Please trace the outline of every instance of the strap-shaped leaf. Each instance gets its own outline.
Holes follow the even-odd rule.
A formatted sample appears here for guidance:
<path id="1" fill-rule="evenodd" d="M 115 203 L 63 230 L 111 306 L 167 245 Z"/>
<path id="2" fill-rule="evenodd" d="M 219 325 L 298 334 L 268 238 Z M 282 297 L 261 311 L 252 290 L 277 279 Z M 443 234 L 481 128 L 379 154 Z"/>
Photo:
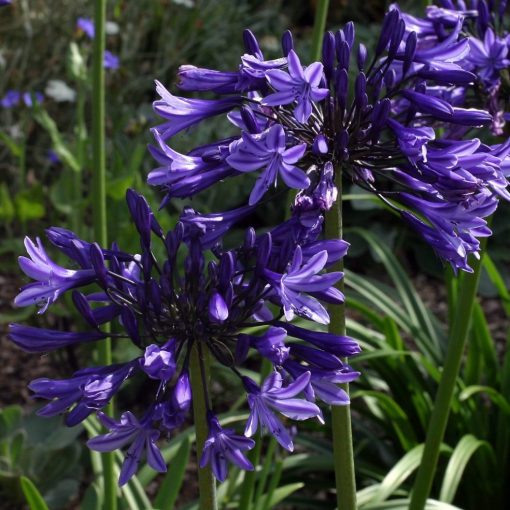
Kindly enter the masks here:
<path id="1" fill-rule="evenodd" d="M 31 480 L 23 476 L 20 479 L 21 487 L 26 500 L 31 510 L 49 510 L 42 496 L 36 487 L 31 481 Z"/>
<path id="2" fill-rule="evenodd" d="M 468 435 L 463 436 L 455 448 L 450 458 L 442 483 L 439 499 L 444 502 L 451 503 L 454 498 L 466 466 L 473 455 L 481 446 L 485 447 L 492 451 L 491 446 L 485 441 L 480 440 L 468 433 Z"/>

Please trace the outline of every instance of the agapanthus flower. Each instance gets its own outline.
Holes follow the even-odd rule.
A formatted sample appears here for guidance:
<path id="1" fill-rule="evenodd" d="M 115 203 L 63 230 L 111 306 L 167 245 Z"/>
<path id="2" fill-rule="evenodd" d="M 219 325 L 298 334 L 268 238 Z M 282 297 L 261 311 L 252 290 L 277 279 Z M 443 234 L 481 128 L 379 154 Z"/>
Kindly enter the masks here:
<path id="1" fill-rule="evenodd" d="M 476 86 L 467 88 L 460 84 L 456 94 L 463 97 L 464 104 L 486 107 L 493 117 L 491 128 L 494 134 L 502 136 L 505 123 L 505 115 L 509 108 L 508 99 L 509 95 L 508 80 L 504 78 L 504 72 L 510 68 L 509 28 L 508 19 L 505 15 L 507 2 L 503 0 L 496 2 L 487 2 L 483 0 L 474 0 L 467 5 L 463 2 L 454 2 L 450 0 L 441 0 L 439 6 L 433 5 L 427 6 L 424 18 L 417 18 L 405 13 L 401 13 L 408 32 L 415 32 L 418 36 L 417 47 L 427 49 L 443 44 L 446 39 L 454 37 L 458 39 L 457 44 L 468 44 L 468 50 L 460 63 L 464 69 L 471 71 L 476 77 Z M 452 27 L 459 27 L 452 31 Z"/>
<path id="2" fill-rule="evenodd" d="M 20 307 L 36 303 L 42 312 L 65 294 L 71 292 L 72 302 L 88 327 L 81 331 L 56 331 L 14 324 L 10 326 L 10 339 L 27 352 L 43 352 L 102 341 L 109 337 L 116 343 L 132 342 L 139 352 L 133 359 L 124 363 L 81 369 L 67 379 L 39 378 L 29 384 L 36 397 L 50 400 L 38 413 L 46 417 L 65 413 L 67 425 L 75 425 L 96 412 L 109 432 L 91 439 L 88 446 L 100 452 L 127 447 L 119 482 L 124 485 L 134 473 L 143 458 L 158 472 L 167 469 L 156 444 L 159 438 L 168 437 L 187 420 L 193 397 L 188 373 L 192 349 L 197 349 L 201 364 L 207 351 L 219 363 L 232 370 L 246 391 L 251 413 L 245 432 L 250 436 L 260 424 L 287 449 L 293 448 L 289 433 L 281 416 L 298 420 L 322 417 L 315 399 L 344 405 L 349 403 L 338 383 L 357 378 L 358 373 L 338 357 L 356 354 L 360 348 L 352 338 L 305 329 L 288 323 L 295 315 L 305 321 L 328 322 L 330 318 L 321 302 L 341 303 L 344 296 L 332 287 L 342 277 L 341 273 L 323 273 L 323 268 L 345 256 L 348 244 L 339 240 L 322 241 L 319 219 L 309 223 L 296 214 L 283 225 L 261 235 L 249 228 L 241 245 L 228 248 L 216 230 L 218 223 L 214 215 L 206 215 L 187 209 L 173 229 L 164 233 L 145 198 L 130 190 L 127 194 L 128 207 L 140 238 L 140 254 L 127 253 L 115 244 L 109 249 L 81 240 L 73 232 L 60 228 L 50 228 L 47 233 L 50 242 L 73 262 L 74 268 L 63 267 L 52 261 L 41 242 L 25 241 L 29 257 L 19 257 L 24 272 L 35 281 L 24 287 L 14 302 Z M 243 453 L 253 447 L 254 442 L 232 430 L 222 428 L 214 412 L 214 396 L 208 386 L 203 388 L 208 416 L 195 416 L 196 420 L 208 420 L 209 432 L 200 465 L 210 464 L 218 480 L 225 480 L 228 461 L 244 469 L 253 469 Z M 141 418 L 126 409 L 118 422 L 100 413 L 128 379 L 144 378 L 154 394 L 147 393 L 147 409 Z M 261 387 L 244 375 L 243 367 L 251 349 L 272 362 L 272 372 Z M 247 216 L 244 209 L 239 215 L 232 211 L 226 221 L 232 223 Z M 255 326 L 261 331 L 257 335 L 247 334 L 246 329 Z M 116 323 L 110 331 L 103 327 L 108 322 Z M 163 258 L 156 258 L 155 253 L 165 253 Z"/>
<path id="3" fill-rule="evenodd" d="M 505 177 L 500 169 L 509 149 L 458 140 L 450 133 L 490 124 L 492 119 L 487 110 L 465 107 L 455 91 L 472 86 L 477 76 L 464 63 L 471 50 L 469 40 L 461 37 L 463 22 L 453 16 L 440 41 L 429 45 L 422 41 L 423 24 L 416 20 L 416 32 L 405 23 L 408 19 L 395 8 L 387 12 L 372 58 L 362 44 L 356 45 L 354 25 L 349 23 L 335 34 L 329 32 L 324 35 L 322 61 L 303 64 L 294 49 L 290 32 L 282 39 L 283 57 L 266 61 L 255 38 L 248 30 L 244 36 L 246 49 L 237 71 L 220 71 L 183 66 L 179 72 L 180 87 L 187 91 L 212 91 L 223 96 L 217 99 L 191 99 L 175 96 L 158 83 L 157 90 L 161 98 L 154 103 L 154 109 L 166 122 L 153 129 L 157 145 L 151 149 L 160 166 L 149 175 L 149 183 L 163 187 L 167 194 L 162 206 L 172 197 L 191 196 L 225 179 L 247 173 L 253 176 L 254 184 L 249 200 L 250 207 L 276 196 L 272 191 L 280 182 L 298 191 L 293 208 L 295 214 L 311 214 L 311 220 L 332 206 L 337 196 L 335 174 L 341 167 L 344 177 L 378 196 L 420 232 L 437 254 L 457 269 L 469 270 L 468 256 L 479 252 L 479 237 L 488 233 L 484 218 L 496 208 L 499 196 L 507 198 Z M 239 131 L 237 135 L 193 149 L 189 154 L 180 154 L 169 146 L 174 135 L 211 117 L 224 114 Z M 300 294 L 287 286 L 282 299 Z M 445 238 L 448 245 L 459 247 L 454 253 L 444 249 Z M 286 315 L 293 309 L 285 304 Z"/>

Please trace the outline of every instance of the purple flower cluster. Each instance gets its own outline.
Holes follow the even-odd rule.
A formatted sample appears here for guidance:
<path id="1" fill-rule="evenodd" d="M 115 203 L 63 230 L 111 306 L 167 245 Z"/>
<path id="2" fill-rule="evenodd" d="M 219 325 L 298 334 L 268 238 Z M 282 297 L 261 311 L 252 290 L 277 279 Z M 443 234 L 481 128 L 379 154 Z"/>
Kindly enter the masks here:
<path id="1" fill-rule="evenodd" d="M 189 197 L 226 178 L 253 173 L 256 178 L 249 201 L 253 207 L 281 181 L 288 187 L 298 190 L 292 211 L 317 218 L 336 200 L 335 169 L 341 167 L 345 176 L 381 199 L 415 227 L 441 258 L 449 262 L 453 268 L 469 271 L 468 256 L 479 252 L 479 237 L 491 234 L 484 219 L 496 209 L 499 197 L 509 198 L 505 157 L 510 151 L 510 142 L 492 146 L 483 144 L 477 139 L 460 139 L 451 134 L 492 123 L 488 111 L 460 106 L 453 91 L 471 87 L 477 78 L 464 64 L 472 46 L 467 38 L 461 38 L 462 22 L 452 22 L 441 40 L 429 45 L 424 43 L 420 33 L 410 29 L 409 18 L 394 8 L 385 15 L 380 36 L 371 60 L 364 45 L 355 43 L 354 25 L 350 23 L 334 34 L 329 32 L 324 36 L 322 61 L 304 67 L 295 51 L 290 33 L 283 34 L 283 58 L 265 60 L 256 40 L 249 30 L 245 32 L 246 52 L 237 71 L 222 72 L 185 65 L 179 69 L 179 87 L 185 91 L 212 91 L 225 97 L 217 99 L 191 99 L 175 96 L 158 83 L 157 90 L 161 98 L 154 103 L 154 110 L 166 121 L 152 130 L 158 145 L 150 149 L 160 166 L 149 174 L 149 183 L 163 187 L 167 193 L 162 205 L 174 197 Z M 168 140 L 178 133 L 210 117 L 224 114 L 239 131 L 237 135 L 196 148 L 188 154 L 180 154 L 170 147 Z"/>
<path id="2" fill-rule="evenodd" d="M 228 178 L 251 174 L 254 184 L 247 204 L 235 210 L 204 214 L 185 206 L 174 229 L 164 232 L 144 197 L 131 190 L 126 194 L 128 207 L 140 238 L 140 253 L 131 254 L 114 244 L 109 248 L 84 241 L 68 230 L 53 227 L 46 232 L 51 243 L 74 263 L 64 268 L 51 260 L 40 241 L 26 240 L 28 256 L 19 258 L 22 270 L 35 281 L 25 286 L 15 300 L 18 306 L 37 304 L 41 312 L 70 291 L 75 306 L 89 327 L 85 332 L 52 331 L 15 324 L 10 326 L 10 338 L 28 352 L 40 352 L 112 338 L 117 343 L 131 341 L 138 349 L 138 356 L 128 362 L 79 370 L 69 380 L 39 379 L 29 384 L 36 396 L 50 401 L 39 412 L 46 416 L 64 413 L 70 427 L 95 412 L 109 432 L 89 440 L 89 447 L 102 452 L 128 448 L 119 481 L 122 486 L 135 473 L 143 455 L 156 471 L 167 470 L 156 441 L 170 435 L 187 420 L 193 397 L 189 374 L 191 355 L 196 353 L 205 373 L 204 360 L 208 353 L 220 364 L 232 370 L 246 392 L 250 412 L 243 436 L 219 424 L 208 385 L 192 391 L 203 391 L 208 416 L 195 416 L 195 420 L 207 420 L 209 433 L 199 465 L 210 465 L 218 481 L 226 479 L 229 461 L 243 469 L 254 469 L 244 454 L 255 445 L 251 437 L 258 429 L 266 429 L 282 447 L 292 452 L 293 444 L 285 420 L 323 419 L 317 400 L 330 405 L 346 405 L 350 400 L 339 384 L 350 382 L 359 375 L 344 360 L 360 351 L 357 343 L 349 337 L 319 331 L 317 326 L 330 323 L 326 304 L 341 304 L 345 297 L 336 287 L 344 274 L 327 270 L 345 256 L 349 244 L 342 240 L 322 238 L 324 215 L 337 199 L 337 172 L 377 196 L 415 227 L 438 254 L 454 268 L 469 271 L 468 256 L 479 252 L 479 237 L 491 234 L 484 219 L 496 209 L 499 197 L 507 198 L 510 142 L 489 146 L 475 139 L 453 136 L 492 122 L 489 112 L 465 106 L 457 91 L 470 89 L 477 76 L 464 66 L 472 45 L 461 33 L 463 25 L 457 14 L 430 45 L 423 36 L 427 23 L 401 14 L 395 7 L 387 13 L 371 59 L 364 45 L 355 43 L 354 24 L 324 36 L 322 60 L 306 66 L 299 60 L 289 31 L 282 36 L 283 57 L 266 61 L 252 32 L 243 34 L 246 50 L 236 71 L 218 71 L 185 65 L 179 69 L 179 85 L 183 91 L 217 93 L 217 100 L 175 96 L 157 81 L 154 109 L 165 121 L 152 130 L 156 144 L 149 149 L 159 165 L 148 175 L 148 182 L 166 191 L 161 207 L 174 198 L 188 198 Z M 231 245 L 229 229 L 245 221 L 268 200 L 280 197 L 279 183 L 297 191 L 289 219 L 262 234 L 248 227 L 242 243 Z M 169 145 L 176 134 L 218 115 L 226 115 L 236 134 L 181 154 Z M 101 412 L 128 379 L 143 377 L 154 392 L 141 418 L 126 410 L 117 421 Z M 258 382 L 247 376 L 244 367 L 251 353 L 257 353 L 273 366 L 265 380 Z M 92 26 L 81 19 L 79 28 L 93 38 Z M 112 334 L 103 325 L 113 322 Z"/>
<path id="3" fill-rule="evenodd" d="M 473 73 L 476 77 L 476 87 L 460 86 L 450 89 L 449 93 L 458 103 L 480 105 L 487 109 L 492 116 L 491 128 L 494 134 L 502 135 L 505 124 L 508 119 L 510 84 L 508 76 L 510 65 L 510 36 L 508 20 L 505 16 L 507 5 L 507 0 L 492 1 L 472 0 L 468 6 L 462 1 L 441 0 L 438 5 L 427 6 L 425 18 L 417 18 L 408 14 L 402 14 L 408 32 L 415 32 L 418 37 L 417 44 L 419 48 L 427 49 L 442 44 L 447 40 L 457 39 L 457 44 L 466 46 L 466 51 L 460 63 L 463 68 Z"/>
<path id="4" fill-rule="evenodd" d="M 323 417 L 315 399 L 331 404 L 348 404 L 348 396 L 337 384 L 355 379 L 359 375 L 341 360 L 360 351 L 358 345 L 352 338 L 308 330 L 288 322 L 295 316 L 322 324 L 330 322 L 323 303 L 342 303 L 343 295 L 333 287 L 343 275 L 338 272 L 323 273 L 323 269 L 342 258 L 349 247 L 345 241 L 320 239 L 320 228 L 309 228 L 306 220 L 297 215 L 268 233 L 257 235 L 253 229 L 248 229 L 242 246 L 226 249 L 220 241 L 222 227 L 244 216 L 238 211 L 226 218 L 216 215 L 202 215 L 188 208 L 174 228 L 164 233 L 144 198 L 130 190 L 127 194 L 127 203 L 140 237 L 140 254 L 124 253 L 115 243 L 109 250 L 84 241 L 66 229 L 51 228 L 46 232 L 50 242 L 73 261 L 74 269 L 62 267 L 51 260 L 40 241 L 25 240 L 28 257 L 20 257 L 20 267 L 34 281 L 23 288 L 15 301 L 18 306 L 38 305 L 40 314 L 66 293 L 71 291 L 74 305 L 90 328 L 83 332 L 54 331 L 14 324 L 10 326 L 10 339 L 28 352 L 45 352 L 82 343 L 99 342 L 110 336 L 117 343 L 131 341 L 139 350 L 139 355 L 129 362 L 80 370 L 69 379 L 60 380 L 43 378 L 32 381 L 30 387 L 37 397 L 50 400 L 39 412 L 43 417 L 66 413 L 66 424 L 74 426 L 96 411 L 109 432 L 91 439 L 88 445 L 98 451 L 110 451 L 127 446 L 127 451 L 119 482 L 122 486 L 134 474 L 143 454 L 150 466 L 164 472 L 166 467 L 156 443 L 159 437 L 167 437 L 184 423 L 189 413 L 192 397 L 189 374 L 189 362 L 192 349 L 197 349 L 202 363 L 206 350 L 221 364 L 232 370 L 245 388 L 251 412 L 244 437 L 221 427 L 214 413 L 210 392 L 204 387 L 208 410 L 209 435 L 200 464 L 210 464 L 218 480 L 225 480 L 228 460 L 244 469 L 253 469 L 243 453 L 255 444 L 249 437 L 259 428 L 266 428 L 289 452 L 294 448 L 290 435 L 278 415 L 297 420 Z M 117 421 L 100 412 L 129 378 L 146 378 L 154 393 L 144 415 L 139 419 L 127 410 Z M 272 363 L 274 370 L 261 386 L 243 373 L 243 366 L 251 352 L 257 352 Z M 245 334 L 247 329 L 254 326 L 264 329 L 259 336 Z M 110 322 L 116 323 L 115 333 L 107 333 L 103 325 Z M 164 259 L 156 259 L 155 252 L 164 253 Z"/>

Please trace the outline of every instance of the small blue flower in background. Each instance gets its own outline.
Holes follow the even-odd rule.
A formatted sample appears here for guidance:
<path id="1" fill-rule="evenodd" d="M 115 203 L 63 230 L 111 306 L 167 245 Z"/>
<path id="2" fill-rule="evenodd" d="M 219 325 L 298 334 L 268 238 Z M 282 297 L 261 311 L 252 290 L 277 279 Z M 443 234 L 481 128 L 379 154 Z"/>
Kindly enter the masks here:
<path id="1" fill-rule="evenodd" d="M 16 90 L 11 90 L 7 91 L 3 98 L 0 100 L 0 104 L 3 108 L 8 109 L 14 108 L 22 105 L 23 104 L 27 107 L 33 107 L 33 97 L 38 104 L 43 102 L 44 98 L 43 94 L 39 92 L 23 92 Z"/>
<path id="2" fill-rule="evenodd" d="M 119 68 L 120 66 L 120 61 L 119 57 L 113 54 L 109 51 L 105 49 L 104 56 L 104 68 L 107 69 L 115 70 Z"/>
<path id="3" fill-rule="evenodd" d="M 95 36 L 95 29 L 94 22 L 91 18 L 79 17 L 76 23 L 76 29 L 80 32 L 84 33 L 90 40 L 93 40 Z M 104 50 L 104 69 L 117 70 L 120 66 L 120 61 L 119 57 L 108 50 Z"/>
<path id="4" fill-rule="evenodd" d="M 90 18 L 79 17 L 76 24 L 76 28 L 81 31 L 90 39 L 94 39 L 95 33 L 94 21 Z"/>

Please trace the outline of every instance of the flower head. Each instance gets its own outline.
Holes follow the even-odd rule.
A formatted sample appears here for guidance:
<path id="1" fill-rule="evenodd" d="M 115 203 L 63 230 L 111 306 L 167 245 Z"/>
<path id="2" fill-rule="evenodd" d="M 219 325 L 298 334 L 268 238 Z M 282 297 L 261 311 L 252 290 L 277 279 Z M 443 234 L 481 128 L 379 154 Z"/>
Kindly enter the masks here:
<path id="1" fill-rule="evenodd" d="M 294 216 L 287 224 L 262 235 L 249 228 L 245 240 L 239 245 L 229 249 L 222 246 L 221 239 L 226 229 L 247 216 L 253 207 L 220 215 L 202 215 L 188 208 L 173 229 L 164 232 L 146 200 L 130 189 L 126 196 L 129 210 L 140 239 L 140 253 L 126 253 L 115 244 L 108 248 L 84 241 L 68 230 L 53 228 L 46 232 L 53 245 L 72 260 L 77 269 L 68 269 L 53 262 L 40 242 L 25 241 L 30 258 L 20 257 L 21 268 L 36 281 L 24 287 L 15 301 L 20 307 L 41 301 L 44 310 L 70 290 L 74 305 L 88 327 L 84 332 L 48 330 L 14 324 L 10 326 L 10 339 L 28 352 L 40 352 L 112 338 L 115 342 L 132 342 L 138 354 L 126 363 L 81 369 L 68 379 L 40 378 L 29 384 L 36 397 L 50 400 L 39 412 L 45 416 L 65 413 L 68 426 L 79 423 L 92 413 L 102 410 L 129 378 L 145 378 L 155 390 L 141 419 L 127 410 L 118 422 L 99 414 L 110 432 L 89 440 L 89 447 L 99 451 L 109 451 L 126 446 L 127 451 L 119 482 L 123 485 L 134 474 L 145 452 L 148 463 L 159 472 L 166 468 L 155 445 L 158 437 L 171 435 L 188 417 L 193 397 L 189 377 L 190 349 L 198 349 L 202 361 L 205 351 L 240 378 L 248 393 L 247 399 L 252 412 L 246 431 L 255 431 L 257 420 L 287 448 L 292 446 L 283 423 L 272 413 L 276 411 L 293 420 L 322 415 L 313 400 L 335 392 L 334 386 L 340 379 L 332 373 L 346 368 L 339 358 L 327 358 L 327 352 L 349 355 L 360 351 L 352 339 L 316 332 L 289 331 L 285 327 L 294 315 L 324 323 L 329 322 L 328 314 L 321 302 L 339 301 L 342 297 L 332 286 L 342 275 L 338 273 L 322 274 L 324 266 L 345 256 L 348 244 L 337 240 L 321 241 L 315 220 L 309 227 Z M 201 460 L 202 465 L 211 464 L 218 479 L 224 480 L 229 461 L 244 469 L 252 469 L 243 452 L 253 447 L 253 441 L 221 426 L 214 416 L 212 394 L 203 388 L 208 410 L 209 437 Z M 268 359 L 274 365 L 274 372 L 260 388 L 245 378 L 240 371 L 251 349 Z M 313 350 L 297 349 L 286 343 L 287 334 L 313 346 Z M 257 327 L 264 329 L 259 336 L 246 335 L 246 328 Z M 109 331 L 103 326 L 110 321 L 117 324 Z M 305 398 L 296 398 L 301 391 Z M 324 369 L 324 359 L 330 360 Z"/>
<path id="2" fill-rule="evenodd" d="M 266 61 L 251 31 L 245 32 L 246 54 L 241 57 L 239 70 L 224 72 L 183 66 L 180 71 L 181 87 L 187 91 L 213 91 L 225 97 L 217 99 L 187 99 L 174 96 L 157 84 L 162 99 L 154 104 L 155 111 L 169 121 L 154 129 L 158 147 L 151 150 L 162 166 L 149 175 L 149 183 L 165 186 L 168 198 L 174 196 L 191 196 L 226 178 L 258 172 L 248 203 L 254 207 L 263 198 L 267 200 L 276 195 L 270 191 L 280 182 L 298 191 L 293 208 L 293 216 L 317 218 L 334 203 L 337 195 L 335 171 L 340 166 L 344 176 L 380 198 L 420 232 L 432 246 L 437 245 L 410 215 L 422 221 L 440 237 L 447 235 L 449 244 L 462 246 L 462 259 L 442 250 L 435 251 L 456 269 L 468 269 L 467 257 L 478 252 L 481 229 L 472 225 L 484 225 L 490 207 L 475 207 L 471 197 L 493 195 L 483 200 L 495 204 L 507 182 L 500 168 L 506 155 L 495 154 L 492 147 L 473 146 L 470 156 L 458 157 L 465 149 L 467 143 L 449 134 L 492 123 L 492 116 L 487 110 L 463 106 L 462 92 L 476 82 L 475 68 L 465 65 L 470 53 L 470 42 L 462 36 L 463 19 L 450 13 L 439 40 L 429 44 L 441 17 L 437 12 L 433 20 L 423 21 L 403 15 L 395 7 L 385 15 L 380 35 L 371 59 L 364 45 L 356 44 L 354 24 L 350 23 L 336 33 L 325 33 L 321 61 L 303 65 L 293 47 L 292 38 L 286 33 L 282 42 L 284 57 Z M 186 155 L 176 153 L 168 144 L 176 133 L 212 116 L 225 114 L 240 134 L 195 149 Z M 467 221 L 458 224 L 458 216 L 443 215 L 445 229 L 423 212 L 422 202 L 441 204 L 442 209 L 461 208 Z M 489 60 L 495 55 L 499 65 L 506 65 L 506 57 L 488 27 L 484 31 Z M 280 282 L 283 300 L 293 296 L 285 307 L 287 317 L 301 294 L 292 289 L 292 278 Z M 490 161 L 492 176 L 488 181 L 480 171 L 484 163 L 472 164 L 475 159 Z M 451 157 L 440 157 L 447 145 Z M 354 83 L 350 91 L 349 74 L 354 75 Z M 417 198 L 412 205 L 408 196 Z"/>

